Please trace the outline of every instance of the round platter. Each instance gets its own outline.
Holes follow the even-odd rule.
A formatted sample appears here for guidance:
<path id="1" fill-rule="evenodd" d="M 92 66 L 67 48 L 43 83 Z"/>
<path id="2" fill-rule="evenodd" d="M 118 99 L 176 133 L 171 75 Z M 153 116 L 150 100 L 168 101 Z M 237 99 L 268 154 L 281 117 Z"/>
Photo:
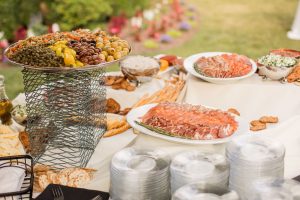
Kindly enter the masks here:
<path id="1" fill-rule="evenodd" d="M 207 53 L 203 53 L 195 54 L 189 57 L 184 60 L 184 66 L 187 71 L 194 76 L 202 79 L 208 82 L 214 83 L 217 84 L 225 84 L 232 83 L 239 80 L 247 78 L 251 76 L 256 72 L 257 68 L 257 67 L 256 63 L 252 60 L 250 58 L 250 61 L 252 65 L 252 70 L 246 75 L 238 77 L 230 78 L 217 78 L 205 76 L 197 72 L 194 67 L 195 62 L 201 57 L 210 57 L 225 54 L 231 54 L 233 53 L 223 52 L 205 52 Z"/>
<path id="2" fill-rule="evenodd" d="M 163 139 L 169 141 L 178 143 L 189 144 L 197 145 L 202 144 L 214 144 L 225 143 L 229 141 L 233 138 L 239 135 L 249 133 L 248 129 L 248 125 L 245 120 L 238 116 L 234 115 L 235 119 L 238 123 L 238 128 L 235 133 L 228 137 L 224 138 L 208 140 L 194 140 L 175 137 L 160 134 L 154 131 L 152 131 L 136 123 L 141 121 L 141 117 L 145 115 L 151 108 L 157 105 L 158 104 L 148 104 L 143 106 L 135 108 L 128 113 L 127 118 L 128 123 L 135 129 L 145 134 L 155 137 Z"/>
<path id="3" fill-rule="evenodd" d="M 8 58 L 7 54 L 12 47 L 18 44 L 19 43 L 15 43 L 11 45 L 6 49 L 5 48 L 4 54 L 7 58 L 10 63 L 21 66 L 21 67 L 30 69 L 35 70 L 49 72 L 49 73 L 53 72 L 53 73 L 57 72 L 64 73 L 62 72 L 80 71 L 84 71 L 101 68 L 104 68 L 117 63 L 124 59 L 129 55 L 131 51 L 131 47 L 129 45 L 129 51 L 127 55 L 117 60 L 112 61 L 108 62 L 101 63 L 97 65 L 86 65 L 82 67 L 41 67 L 36 67 L 28 65 L 21 64 L 11 60 Z"/>

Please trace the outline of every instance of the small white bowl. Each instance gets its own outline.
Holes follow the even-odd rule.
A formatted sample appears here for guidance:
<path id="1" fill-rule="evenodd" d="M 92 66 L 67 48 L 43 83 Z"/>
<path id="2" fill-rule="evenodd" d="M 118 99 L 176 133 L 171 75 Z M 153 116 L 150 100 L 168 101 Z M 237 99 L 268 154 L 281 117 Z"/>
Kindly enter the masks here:
<path id="1" fill-rule="evenodd" d="M 258 66 L 259 72 L 258 71 L 259 75 L 267 76 L 266 77 L 272 80 L 278 80 L 282 79 L 286 77 L 291 73 L 294 68 L 295 67 L 277 67 L 267 66 L 261 65 L 263 66 Z"/>

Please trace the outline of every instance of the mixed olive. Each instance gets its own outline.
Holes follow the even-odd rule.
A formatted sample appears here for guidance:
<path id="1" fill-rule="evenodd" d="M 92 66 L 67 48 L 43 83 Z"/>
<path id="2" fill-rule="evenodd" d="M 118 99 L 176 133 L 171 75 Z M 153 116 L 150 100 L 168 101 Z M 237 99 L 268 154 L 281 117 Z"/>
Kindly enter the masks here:
<path id="1" fill-rule="evenodd" d="M 110 36 L 103 31 L 98 31 L 94 32 L 84 29 L 80 29 L 72 32 L 61 32 L 48 34 L 40 36 L 31 37 L 24 40 L 20 41 L 7 50 L 7 57 L 11 60 L 24 65 L 29 65 L 35 67 L 75 67 L 73 68 L 83 67 L 87 65 L 97 65 L 106 62 L 117 60 L 125 56 L 129 53 L 130 47 L 127 41 L 123 40 L 116 36 Z"/>

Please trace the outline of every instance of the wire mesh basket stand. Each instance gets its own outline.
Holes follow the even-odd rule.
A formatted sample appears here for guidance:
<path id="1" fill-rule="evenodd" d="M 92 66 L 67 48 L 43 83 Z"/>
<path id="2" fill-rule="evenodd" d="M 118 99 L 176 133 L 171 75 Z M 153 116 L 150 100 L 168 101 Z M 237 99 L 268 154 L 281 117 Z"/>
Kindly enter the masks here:
<path id="1" fill-rule="evenodd" d="M 24 83 L 24 87 L 28 117 L 26 132 L 29 133 L 31 148 L 31 154 L 34 158 L 34 162 L 52 166 L 60 169 L 70 167 L 85 167 L 93 153 L 95 148 L 106 129 L 105 116 L 105 108 L 106 90 L 104 84 L 105 67 L 98 67 L 81 70 L 76 69 L 68 70 L 43 70 L 25 67 L 22 71 Z"/>
<path id="2" fill-rule="evenodd" d="M 27 155 L 20 155 L 18 156 L 17 156 L 0 157 L 0 169 L 7 168 L 18 168 L 22 170 L 24 170 L 25 176 L 24 174 L 24 179 L 22 183 L 20 183 L 20 191 L 16 191 L 7 193 L 0 193 L 0 199 L 8 200 L 17 199 L 25 199 L 32 200 L 33 184 L 34 177 L 33 172 L 33 160 L 31 156 Z"/>

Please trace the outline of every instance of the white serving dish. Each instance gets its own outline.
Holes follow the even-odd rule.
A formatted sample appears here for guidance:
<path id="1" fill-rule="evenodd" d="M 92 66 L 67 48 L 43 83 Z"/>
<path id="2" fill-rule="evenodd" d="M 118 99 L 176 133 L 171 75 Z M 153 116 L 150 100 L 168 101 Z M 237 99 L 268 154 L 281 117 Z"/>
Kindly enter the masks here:
<path id="1" fill-rule="evenodd" d="M 272 80 L 278 80 L 282 79 L 286 77 L 291 73 L 294 68 L 295 67 L 282 67 L 264 66 L 263 65 L 258 67 L 259 71 L 259 75 L 266 76 L 266 77 L 271 79 Z"/>
<path id="2" fill-rule="evenodd" d="M 205 52 L 207 53 L 203 53 L 195 54 L 189 57 L 184 60 L 184 66 L 186 70 L 187 71 L 191 74 L 208 82 L 214 83 L 217 84 L 227 84 L 231 83 L 247 78 L 251 76 L 256 72 L 257 68 L 257 67 L 256 63 L 252 60 L 250 58 L 250 61 L 252 65 L 252 70 L 246 75 L 238 77 L 230 78 L 215 78 L 202 75 L 195 70 L 194 67 L 195 62 L 201 57 L 210 57 L 225 54 L 231 54 L 233 53 L 223 52 Z"/>
<path id="3" fill-rule="evenodd" d="M 235 120 L 239 123 L 238 128 L 236 132 L 230 136 L 225 138 L 216 139 L 208 140 L 194 140 L 175 137 L 173 137 L 157 133 L 137 124 L 135 121 L 141 122 L 141 117 L 145 115 L 151 108 L 157 105 L 158 104 L 148 104 L 143 106 L 135 108 L 130 111 L 127 116 L 127 120 L 131 127 L 145 134 L 162 139 L 173 142 L 180 143 L 196 145 L 205 144 L 214 144 L 225 143 L 231 140 L 232 138 L 237 136 L 243 134 L 249 133 L 248 125 L 245 120 L 244 120 L 240 117 L 236 115 L 235 116 Z"/>

